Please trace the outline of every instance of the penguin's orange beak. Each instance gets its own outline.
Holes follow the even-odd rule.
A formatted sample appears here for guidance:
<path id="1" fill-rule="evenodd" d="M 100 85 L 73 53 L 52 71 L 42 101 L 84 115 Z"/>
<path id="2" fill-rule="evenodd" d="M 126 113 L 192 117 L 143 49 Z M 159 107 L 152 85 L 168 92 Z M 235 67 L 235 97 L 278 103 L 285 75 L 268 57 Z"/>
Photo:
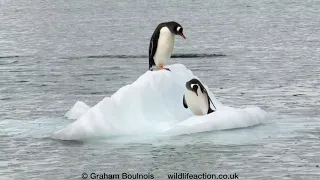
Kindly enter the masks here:
<path id="1" fill-rule="evenodd" d="M 184 38 L 185 40 L 186 38 L 183 33 L 180 33 L 180 36 Z"/>

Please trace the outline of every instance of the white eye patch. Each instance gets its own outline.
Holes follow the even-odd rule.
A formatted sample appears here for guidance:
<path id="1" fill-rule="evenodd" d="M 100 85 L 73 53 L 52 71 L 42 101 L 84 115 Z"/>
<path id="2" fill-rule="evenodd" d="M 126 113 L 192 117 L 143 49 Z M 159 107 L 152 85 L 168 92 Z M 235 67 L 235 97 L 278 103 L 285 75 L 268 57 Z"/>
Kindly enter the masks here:
<path id="1" fill-rule="evenodd" d="M 197 84 L 191 84 L 191 88 L 194 88 L 192 87 L 197 86 Z"/>
<path id="2" fill-rule="evenodd" d="M 180 25 L 178 28 L 177 26 L 177 31 L 178 33 L 181 28 Z"/>

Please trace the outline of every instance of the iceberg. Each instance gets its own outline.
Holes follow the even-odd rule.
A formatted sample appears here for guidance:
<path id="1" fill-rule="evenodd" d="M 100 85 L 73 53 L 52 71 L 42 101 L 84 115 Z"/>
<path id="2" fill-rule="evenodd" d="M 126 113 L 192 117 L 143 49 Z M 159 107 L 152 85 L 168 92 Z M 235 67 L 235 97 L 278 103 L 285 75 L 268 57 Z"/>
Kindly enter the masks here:
<path id="1" fill-rule="evenodd" d="M 86 112 L 90 109 L 90 106 L 89 106 L 83 102 L 81 101 L 77 101 L 73 107 L 65 114 L 65 118 L 66 116 L 68 120 L 69 119 L 75 120 L 79 118 Z"/>
<path id="2" fill-rule="evenodd" d="M 218 100 L 204 83 L 182 64 L 174 64 L 166 66 L 172 71 L 161 70 L 159 71 L 147 71 L 134 82 L 121 88 L 110 97 L 106 97 L 92 108 L 79 100 L 65 115 L 69 119 L 74 119 L 76 120 L 63 128 L 53 133 L 52 138 L 64 140 L 78 140 L 99 137 L 129 136 L 138 135 L 177 135 L 195 133 L 207 131 L 241 128 L 257 125 L 261 123 L 268 118 L 268 113 L 258 107 L 250 107 L 242 109 L 225 106 Z M 193 78 L 197 78 L 203 83 L 209 94 L 217 110 L 216 112 L 202 116 L 196 116 L 183 106 L 183 94 L 185 90 L 185 83 Z"/>

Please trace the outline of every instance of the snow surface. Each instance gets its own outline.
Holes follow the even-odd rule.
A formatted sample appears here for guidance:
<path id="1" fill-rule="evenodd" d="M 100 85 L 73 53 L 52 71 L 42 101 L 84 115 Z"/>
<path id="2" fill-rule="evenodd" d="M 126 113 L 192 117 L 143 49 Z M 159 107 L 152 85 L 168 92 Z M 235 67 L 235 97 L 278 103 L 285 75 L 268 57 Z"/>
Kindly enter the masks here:
<path id="1" fill-rule="evenodd" d="M 224 105 L 218 101 L 205 84 L 205 86 L 211 98 L 217 109 L 217 111 L 208 115 L 202 116 L 196 116 L 183 106 L 183 94 L 185 90 L 185 83 L 193 78 L 198 78 L 191 71 L 181 64 L 167 65 L 171 72 L 165 70 L 155 71 L 148 71 L 142 75 L 134 82 L 121 88 L 114 94 L 110 97 L 106 97 L 94 106 L 90 107 L 79 100 L 65 115 L 69 119 L 76 119 L 75 121 L 64 128 L 53 133 L 52 137 L 57 139 L 70 140 L 76 140 L 97 137 L 105 137 L 131 135 L 174 135 L 194 133 L 207 131 L 240 128 L 252 126 L 259 124 L 268 118 L 268 113 L 262 110 L 258 107 L 250 107 L 242 109 L 230 107 Z"/>

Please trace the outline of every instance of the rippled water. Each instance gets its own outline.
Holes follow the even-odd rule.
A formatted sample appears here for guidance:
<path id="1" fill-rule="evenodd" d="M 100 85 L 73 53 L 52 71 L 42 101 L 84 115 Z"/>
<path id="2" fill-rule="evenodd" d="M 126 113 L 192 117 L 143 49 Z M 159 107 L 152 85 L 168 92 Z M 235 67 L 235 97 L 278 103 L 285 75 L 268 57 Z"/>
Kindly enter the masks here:
<path id="1" fill-rule="evenodd" d="M 0 179 L 80 179 L 83 172 L 109 173 L 126 172 L 153 173 L 156 179 L 167 179 L 167 174 L 177 172 L 202 173 L 237 173 L 240 179 L 319 179 L 320 175 L 320 122 L 319 58 L 320 52 L 320 1 L 279 1 L 259 0 L 254 2 L 246 1 L 138 1 L 49 1 L 0 1 L 0 146 L 2 150 L 0 158 Z M 193 134 L 136 143 L 130 143 L 114 139 L 89 142 L 58 141 L 50 138 L 48 134 L 70 123 L 63 116 L 77 100 L 81 100 L 92 106 L 107 96 L 111 95 L 123 86 L 134 81 L 148 69 L 147 55 L 149 39 L 156 25 L 161 21 L 175 20 L 183 25 L 187 40 L 176 37 L 175 54 L 193 54 L 208 55 L 207 57 L 173 58 L 170 63 L 182 63 L 189 68 L 210 87 L 220 101 L 226 105 L 242 108 L 248 105 L 258 106 L 266 111 L 278 113 L 277 119 L 262 125 L 248 128 L 224 131 Z M 211 56 L 213 54 L 223 54 L 227 56 Z"/>

